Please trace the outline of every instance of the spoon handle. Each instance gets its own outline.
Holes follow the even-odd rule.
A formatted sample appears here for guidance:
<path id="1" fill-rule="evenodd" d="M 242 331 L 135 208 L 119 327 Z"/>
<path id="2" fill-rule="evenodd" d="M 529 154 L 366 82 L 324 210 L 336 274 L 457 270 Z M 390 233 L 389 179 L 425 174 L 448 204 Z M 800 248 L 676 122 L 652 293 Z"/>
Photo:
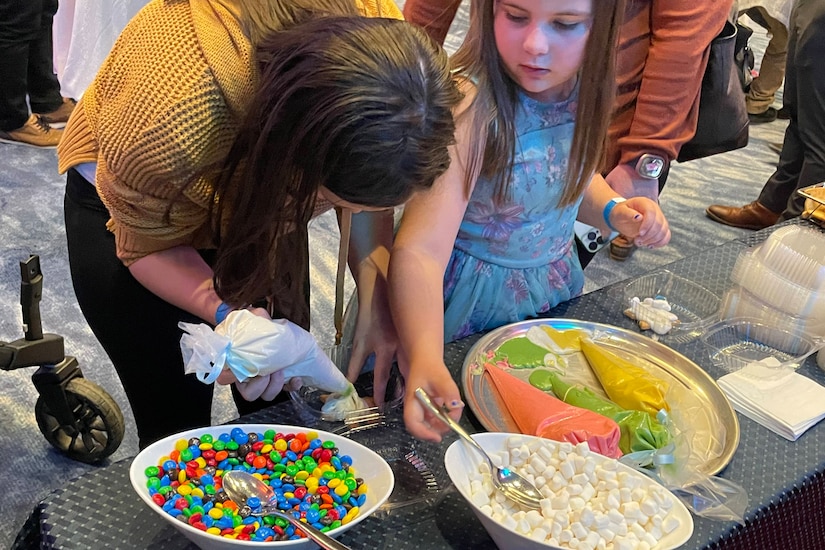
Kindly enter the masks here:
<path id="1" fill-rule="evenodd" d="M 468 433 L 441 408 L 435 404 L 423 388 L 418 387 L 415 391 L 416 396 L 428 410 L 445 423 L 463 439 L 470 444 L 483 456 L 490 466 L 492 471 L 493 467 L 492 462 L 487 454 L 484 450 Z"/>
<path id="2" fill-rule="evenodd" d="M 308 538 L 312 540 L 324 550 L 352 550 L 350 547 L 340 542 L 311 525 L 300 521 L 289 514 L 283 512 L 273 507 L 266 507 L 261 511 L 261 515 L 275 515 L 288 521 L 294 526 L 304 532 Z"/>

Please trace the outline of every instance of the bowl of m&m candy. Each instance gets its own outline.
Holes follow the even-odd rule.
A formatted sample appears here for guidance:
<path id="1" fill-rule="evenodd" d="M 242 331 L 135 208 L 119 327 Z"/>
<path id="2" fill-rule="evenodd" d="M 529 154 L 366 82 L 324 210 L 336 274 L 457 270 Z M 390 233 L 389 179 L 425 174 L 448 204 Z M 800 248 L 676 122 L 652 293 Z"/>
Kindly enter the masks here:
<path id="1" fill-rule="evenodd" d="M 377 510 L 389 498 L 395 483 L 391 468 L 381 456 L 364 446 L 345 437 L 327 432 L 289 425 L 239 424 L 194 429 L 169 436 L 150 445 L 137 455 L 130 468 L 130 482 L 140 498 L 165 521 L 202 549 L 219 550 L 252 547 L 287 547 L 292 549 L 317 547 L 302 532 L 283 519 L 270 515 L 256 515 L 247 503 L 233 503 L 222 487 L 223 473 L 232 470 L 243 470 L 260 479 L 274 490 L 274 497 L 269 504 L 335 537 L 355 526 Z"/>

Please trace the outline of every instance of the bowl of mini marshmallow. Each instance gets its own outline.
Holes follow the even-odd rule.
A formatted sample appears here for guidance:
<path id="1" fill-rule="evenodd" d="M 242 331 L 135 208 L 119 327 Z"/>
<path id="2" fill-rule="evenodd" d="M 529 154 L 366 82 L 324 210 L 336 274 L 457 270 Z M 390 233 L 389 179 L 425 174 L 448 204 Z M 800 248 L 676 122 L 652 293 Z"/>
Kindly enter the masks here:
<path id="1" fill-rule="evenodd" d="M 445 465 L 452 482 L 467 501 L 493 540 L 500 548 L 533 550 L 574 548 L 592 550 L 610 545 L 617 550 L 667 550 L 677 548 L 689 539 L 693 531 L 693 519 L 687 508 L 669 491 L 644 474 L 617 461 L 591 451 L 586 443 L 574 444 L 525 435 L 493 432 L 474 434 L 473 438 L 491 457 L 495 465 L 515 470 L 534 483 L 543 496 L 540 510 L 531 510 L 504 497 L 492 484 L 489 467 L 482 457 L 465 443 L 459 440 L 450 445 L 445 455 Z"/>

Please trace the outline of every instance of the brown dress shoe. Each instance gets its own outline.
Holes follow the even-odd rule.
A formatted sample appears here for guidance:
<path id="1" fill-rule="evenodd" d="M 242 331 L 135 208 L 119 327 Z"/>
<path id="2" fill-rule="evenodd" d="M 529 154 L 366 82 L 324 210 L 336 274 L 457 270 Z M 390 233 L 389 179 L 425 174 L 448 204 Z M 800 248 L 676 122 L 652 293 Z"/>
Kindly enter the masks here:
<path id="1" fill-rule="evenodd" d="M 711 205 L 706 210 L 706 215 L 711 219 L 719 223 L 735 227 L 755 230 L 759 230 L 774 225 L 778 220 L 781 215 L 771 211 L 756 200 L 742 207 L 732 207 L 720 205 Z"/>
<path id="2" fill-rule="evenodd" d="M 634 243 L 623 235 L 619 235 L 610 242 L 609 255 L 610 258 L 616 261 L 625 261 L 630 258 L 635 251 L 637 247 Z"/>

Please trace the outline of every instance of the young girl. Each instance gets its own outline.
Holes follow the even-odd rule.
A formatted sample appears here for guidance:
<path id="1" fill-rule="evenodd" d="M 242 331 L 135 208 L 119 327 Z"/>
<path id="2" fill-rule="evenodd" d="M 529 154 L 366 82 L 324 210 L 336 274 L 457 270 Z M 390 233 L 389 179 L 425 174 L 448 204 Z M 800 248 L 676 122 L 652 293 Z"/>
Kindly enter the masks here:
<path id="1" fill-rule="evenodd" d="M 233 2 L 204 0 L 179 2 L 153 1 L 129 24 L 70 121 L 58 154 L 62 170 L 68 169 L 65 214 L 72 280 L 83 314 L 115 366 L 134 413 L 141 448 L 170 433 L 211 423 L 212 388 L 183 373 L 178 322 L 218 324 L 231 309 L 263 304 L 256 312 L 309 326 L 307 224 L 322 204 L 356 210 L 384 209 L 402 203 L 419 189 L 426 188 L 447 168 L 454 129 L 452 113 L 460 98 L 445 54 L 419 29 L 400 20 L 358 17 L 355 5 L 346 0 L 243 0 L 240 15 L 229 10 Z M 250 399 L 274 399 L 284 382 L 276 374 L 232 387 L 241 414 L 251 411 Z M 243 53 L 252 35 L 258 63 Z M 359 288 L 377 283 L 355 272 Z"/>
<path id="2" fill-rule="evenodd" d="M 573 244 L 574 219 L 632 236 L 640 246 L 657 247 L 668 243 L 671 234 L 658 204 L 642 197 L 622 199 L 597 174 L 612 102 L 613 50 L 620 21 L 619 0 L 473 0 L 468 36 L 453 60 L 467 95 L 457 114 L 456 144 L 451 150 L 452 164 L 431 190 L 412 199 L 406 207 L 390 260 L 390 289 L 392 309 L 401 344 L 407 388 L 404 411 L 407 427 L 414 436 L 438 441 L 441 424 L 429 424 L 413 393 L 420 386 L 451 410 L 451 415 L 458 420 L 462 407 L 458 389 L 443 361 L 443 342 L 538 315 L 582 292 L 584 278 Z"/>

